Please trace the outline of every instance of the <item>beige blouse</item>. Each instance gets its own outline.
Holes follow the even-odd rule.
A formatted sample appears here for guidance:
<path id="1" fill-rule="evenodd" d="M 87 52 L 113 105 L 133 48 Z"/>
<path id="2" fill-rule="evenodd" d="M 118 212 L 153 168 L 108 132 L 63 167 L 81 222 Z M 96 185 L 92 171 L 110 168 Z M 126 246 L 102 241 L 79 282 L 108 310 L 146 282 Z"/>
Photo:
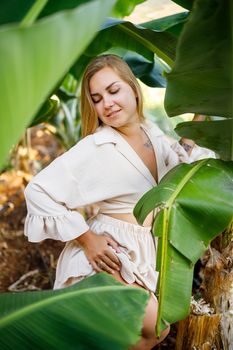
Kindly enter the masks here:
<path id="1" fill-rule="evenodd" d="M 31 242 L 37 242 L 49 238 L 65 241 L 71 241 L 85 232 L 89 229 L 84 217 L 75 209 L 96 203 L 101 214 L 122 213 L 132 213 L 135 205 L 145 192 L 157 185 L 151 173 L 138 155 L 122 136 L 114 129 L 108 126 L 103 126 L 98 128 L 95 133 L 84 138 L 73 147 L 55 160 L 32 179 L 25 190 L 25 194 L 28 212 L 25 223 L 25 234 Z M 158 179 L 160 180 L 169 170 L 181 162 L 191 162 L 195 160 L 214 156 L 214 152 L 195 146 L 190 158 L 177 141 L 169 139 L 156 125 L 147 121 L 142 126 L 153 144 L 157 160 Z"/>

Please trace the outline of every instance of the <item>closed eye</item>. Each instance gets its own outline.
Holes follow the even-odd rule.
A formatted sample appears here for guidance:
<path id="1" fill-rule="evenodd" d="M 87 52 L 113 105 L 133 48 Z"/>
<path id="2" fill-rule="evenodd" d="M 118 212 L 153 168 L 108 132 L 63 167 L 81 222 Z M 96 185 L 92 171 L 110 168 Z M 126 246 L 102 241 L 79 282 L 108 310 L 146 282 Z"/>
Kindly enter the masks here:
<path id="1" fill-rule="evenodd" d="M 92 100 L 94 104 L 95 104 L 99 103 L 102 99 L 102 97 L 92 96 Z M 119 92 L 120 88 L 116 88 L 118 89 L 110 90 L 109 89 L 109 93 L 112 95 L 115 94 Z"/>
<path id="2" fill-rule="evenodd" d="M 93 103 L 96 104 L 100 102 L 101 100 L 101 98 L 97 99 L 92 98 Z"/>
<path id="3" fill-rule="evenodd" d="M 118 88 L 119 89 L 110 90 L 109 93 L 112 94 L 117 94 L 115 93 L 119 92 L 120 89 Z"/>

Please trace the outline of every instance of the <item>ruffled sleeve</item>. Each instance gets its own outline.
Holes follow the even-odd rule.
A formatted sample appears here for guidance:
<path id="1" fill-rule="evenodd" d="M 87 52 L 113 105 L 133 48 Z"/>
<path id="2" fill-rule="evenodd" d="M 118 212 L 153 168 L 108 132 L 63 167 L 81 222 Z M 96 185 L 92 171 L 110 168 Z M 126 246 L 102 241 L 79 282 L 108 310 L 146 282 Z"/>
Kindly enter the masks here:
<path id="1" fill-rule="evenodd" d="M 41 189 L 36 183 L 28 185 L 25 191 L 25 194 L 28 212 L 25 222 L 25 235 L 28 236 L 28 240 L 32 242 L 38 242 L 49 238 L 64 241 L 68 241 L 73 239 L 85 232 L 88 231 L 89 227 L 86 223 L 82 215 L 78 211 L 69 209 L 59 202 L 51 198 L 47 192 Z"/>
<path id="2" fill-rule="evenodd" d="M 84 217 L 76 209 L 87 204 L 81 189 L 82 184 L 78 180 L 79 177 L 74 176 L 71 165 L 75 162 L 74 154 L 78 158 L 75 152 L 71 151 L 58 158 L 47 167 L 37 174 L 27 186 L 25 190 L 25 196 L 28 213 L 25 222 L 25 234 L 30 242 L 38 242 L 48 238 L 64 241 L 68 241 L 74 239 L 89 230 L 89 227 L 85 221 Z M 79 163 L 79 171 L 82 178 L 82 162 Z"/>

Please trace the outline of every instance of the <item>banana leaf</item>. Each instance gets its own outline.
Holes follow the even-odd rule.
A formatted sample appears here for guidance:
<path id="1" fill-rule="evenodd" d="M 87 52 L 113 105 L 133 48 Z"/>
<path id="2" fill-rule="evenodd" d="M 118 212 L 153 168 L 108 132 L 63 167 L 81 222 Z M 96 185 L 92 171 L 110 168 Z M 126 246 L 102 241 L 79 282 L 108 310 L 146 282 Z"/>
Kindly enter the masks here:
<path id="1" fill-rule="evenodd" d="M 225 119 L 223 120 L 208 121 L 198 122 L 187 122 L 178 124 L 175 130 L 181 137 L 185 137 L 189 138 L 193 140 L 201 146 L 211 149 L 219 155 L 221 159 L 226 160 L 233 160 L 233 119 Z"/>
<path id="2" fill-rule="evenodd" d="M 145 84 L 152 87 L 160 87 L 165 88 L 166 86 L 166 80 L 164 76 L 164 71 L 169 71 L 169 67 L 166 65 L 159 59 L 155 56 L 152 62 L 135 53 L 130 52 L 126 52 L 123 56 L 122 58 L 126 61 L 132 70 L 135 76 L 139 79 Z"/>
<path id="3" fill-rule="evenodd" d="M 150 295 L 141 288 L 135 288 L 123 285 L 105 273 L 101 273 L 86 279 L 71 287 L 55 291 L 8 293 L 0 294 L 0 334 L 2 350 L 28 350 L 34 348 L 38 350 L 54 349 L 58 350 L 80 349 L 84 350 L 95 349 L 109 349 L 120 350 L 125 349 L 139 341 L 144 311 Z"/>
<path id="4" fill-rule="evenodd" d="M 189 10 L 191 10 L 194 2 L 196 0 L 172 0 L 172 1 L 185 8 Z"/>
<path id="5" fill-rule="evenodd" d="M 178 38 L 182 30 L 185 23 L 187 22 L 188 18 L 189 12 L 185 11 L 186 12 L 183 12 L 172 15 L 167 16 L 153 20 L 146 22 L 141 23 L 140 26 L 144 27 L 145 28 L 160 31 L 166 31 L 172 34 Z"/>
<path id="6" fill-rule="evenodd" d="M 32 121 L 30 125 L 30 127 L 40 124 L 40 123 L 49 121 L 52 118 L 58 113 L 59 109 L 59 103 L 58 101 L 51 98 L 47 100 L 40 109 L 39 111 Z"/>
<path id="7" fill-rule="evenodd" d="M 4 161 L 10 148 L 19 138 L 30 121 L 56 86 L 61 80 L 77 58 L 84 50 L 90 41 L 94 36 L 101 23 L 109 12 L 114 4 L 114 0 L 96 0 L 72 10 L 59 13 L 41 20 L 26 28 L 22 28 L 17 25 L 2 26 L 0 30 L 0 49 L 1 53 L 0 60 L 0 93 L 1 97 L 0 112 L 0 137 L 1 141 L 0 156 L 0 166 Z M 87 16 L 89 19 L 88 23 L 86 20 Z"/>
<path id="8" fill-rule="evenodd" d="M 118 0 L 114 8 L 114 15 L 120 17 L 118 16 L 122 17 L 130 15 L 130 13 L 134 10 L 135 6 L 141 3 L 145 2 L 145 0 L 131 0 L 127 1 L 123 0 Z"/>
<path id="9" fill-rule="evenodd" d="M 10 23 L 17 22 L 21 22 L 31 7 L 35 2 L 35 0 L 2 0 L 1 2 L 0 21 L 0 25 Z M 89 3 L 94 0 L 49 0 L 45 7 L 40 13 L 39 18 L 50 16 L 55 13 L 62 11 L 76 8 L 76 7 L 86 3 Z M 136 5 L 145 1 L 146 0 L 132 0 L 126 1 L 122 0 L 118 0 L 114 8 L 114 16 L 125 16 L 130 14 L 133 10 Z"/>
<path id="10" fill-rule="evenodd" d="M 146 59 L 141 55 L 123 48 L 120 48 L 121 44 L 119 44 L 119 37 L 117 38 L 119 46 L 116 47 L 111 32 L 107 41 L 108 36 L 106 32 L 105 37 L 105 43 L 102 48 L 99 42 L 103 43 L 104 40 L 95 38 L 94 42 L 97 42 L 97 49 L 95 48 L 92 52 L 92 46 L 96 45 L 92 43 L 83 55 L 82 55 L 71 69 L 70 72 L 76 79 L 80 80 L 82 74 L 86 66 L 97 53 L 115 53 L 121 56 L 129 65 L 137 77 L 144 83 L 152 87 L 166 87 L 166 80 L 164 76 L 164 72 L 169 72 L 170 68 L 161 60 L 156 56 L 154 56 L 154 51 L 146 50 L 140 45 L 141 37 L 139 39 L 137 52 L 145 52 Z M 143 23 L 142 26 L 150 31 L 155 30 L 159 32 L 168 31 L 173 37 L 177 37 L 184 24 L 187 20 L 188 12 L 184 12 L 170 16 L 169 16 L 156 20 Z M 106 29 L 124 22 L 116 19 L 108 19 L 102 27 Z M 130 37 L 129 38 L 129 47 L 132 47 Z M 42 121 L 44 118 L 35 119 Z M 106 51 L 110 44 L 111 48 Z M 135 34 L 135 38 L 137 42 L 137 37 Z M 166 43 L 164 43 L 164 47 L 166 47 Z M 103 29 L 99 32 L 102 33 Z"/>
<path id="11" fill-rule="evenodd" d="M 196 0 L 188 20 L 179 38 L 177 50 L 176 60 L 172 71 L 167 74 L 168 84 L 165 99 L 165 107 L 169 117 L 188 112 L 232 118 L 233 106 L 233 73 L 232 69 L 233 55 L 232 45 L 233 9 L 233 4 L 231 0 Z"/>
<path id="12" fill-rule="evenodd" d="M 91 43 L 80 58 L 76 62 L 72 69 L 72 73 L 79 81 L 84 69 L 89 62 L 91 58 L 107 51 L 112 47 L 116 47 L 135 52 L 151 62 L 153 62 L 154 53 L 171 67 L 174 63 L 177 41 L 177 29 L 173 31 L 172 27 L 183 26 L 187 19 L 189 13 L 183 13 L 166 17 L 163 21 L 159 19 L 138 25 L 132 24 L 131 22 L 113 18 L 109 18 L 102 26 L 96 38 Z"/>
<path id="13" fill-rule="evenodd" d="M 134 214 L 141 225 L 147 215 L 156 208 L 160 210 L 155 219 L 153 227 L 153 234 L 158 237 L 157 258 L 157 268 L 160 274 L 157 290 L 159 307 L 156 332 L 158 334 L 169 324 L 185 318 L 189 312 L 194 264 L 203 254 L 211 240 L 225 229 L 233 219 L 233 162 L 226 162 L 214 159 L 206 159 L 190 164 L 180 164 L 167 173 L 160 183 L 141 198 L 134 209 Z"/>

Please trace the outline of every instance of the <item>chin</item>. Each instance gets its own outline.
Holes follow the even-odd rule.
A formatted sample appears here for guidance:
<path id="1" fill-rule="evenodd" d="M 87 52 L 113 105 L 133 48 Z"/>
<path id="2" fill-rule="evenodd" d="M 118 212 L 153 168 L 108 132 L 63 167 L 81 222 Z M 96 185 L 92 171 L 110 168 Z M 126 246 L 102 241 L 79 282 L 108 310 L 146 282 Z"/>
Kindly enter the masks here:
<path id="1" fill-rule="evenodd" d="M 117 128 L 117 127 L 121 127 L 125 125 L 125 123 L 119 120 L 107 120 L 103 122 L 105 123 L 104 124 L 109 126 Z"/>
<path id="2" fill-rule="evenodd" d="M 115 128 L 123 127 L 125 124 L 126 123 L 119 122 L 115 121 L 117 122 L 113 122 L 108 125 Z"/>

